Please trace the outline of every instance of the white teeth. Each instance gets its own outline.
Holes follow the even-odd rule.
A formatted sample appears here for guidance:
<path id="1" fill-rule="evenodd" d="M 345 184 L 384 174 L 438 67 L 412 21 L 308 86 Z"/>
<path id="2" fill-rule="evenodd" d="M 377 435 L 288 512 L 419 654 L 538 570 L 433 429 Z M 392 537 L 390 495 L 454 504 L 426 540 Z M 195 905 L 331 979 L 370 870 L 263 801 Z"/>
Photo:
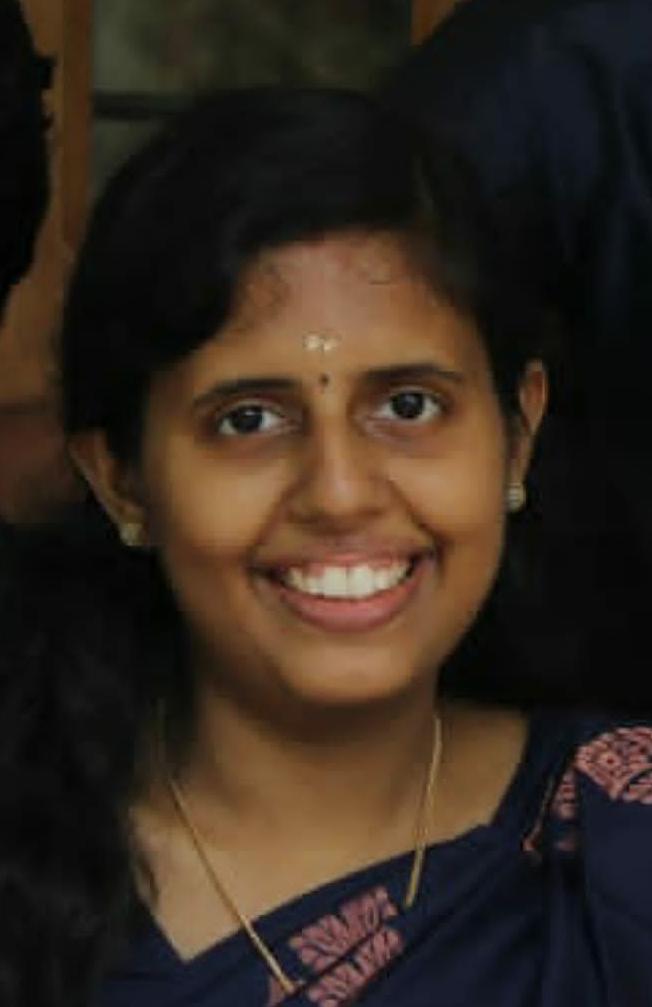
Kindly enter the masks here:
<path id="1" fill-rule="evenodd" d="M 288 586 L 297 590 L 304 590 L 304 578 L 302 573 L 296 568 L 291 568 L 285 572 L 282 578 L 283 582 Z"/>
<path id="2" fill-rule="evenodd" d="M 349 594 L 348 583 L 348 576 L 345 568 L 333 568 L 327 568 L 320 582 L 317 583 L 318 588 L 323 588 L 323 593 L 329 597 L 336 597 L 345 598 Z"/>
<path id="3" fill-rule="evenodd" d="M 367 598 L 394 587 L 405 577 L 410 565 L 406 560 L 378 569 L 363 564 L 352 567 L 333 566 L 324 568 L 319 576 L 305 573 L 298 567 L 291 568 L 283 572 L 282 579 L 284 583 L 295 590 L 306 594 L 328 598 L 353 599 Z"/>
<path id="4" fill-rule="evenodd" d="M 379 590 L 386 590 L 392 586 L 393 586 L 393 576 L 391 570 L 376 570 L 375 575 L 376 585 Z"/>
<path id="5" fill-rule="evenodd" d="M 357 566 L 350 569 L 348 573 L 348 592 L 350 596 L 357 598 L 364 598 L 376 593 L 379 589 L 376 585 L 376 581 L 373 570 L 367 566 Z"/>

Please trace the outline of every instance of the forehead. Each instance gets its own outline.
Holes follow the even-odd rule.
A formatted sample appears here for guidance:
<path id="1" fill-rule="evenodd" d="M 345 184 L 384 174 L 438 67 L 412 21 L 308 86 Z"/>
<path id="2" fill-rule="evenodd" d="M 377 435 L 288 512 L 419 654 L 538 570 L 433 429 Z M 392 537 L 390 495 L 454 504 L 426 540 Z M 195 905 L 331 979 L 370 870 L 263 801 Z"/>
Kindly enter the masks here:
<path id="1" fill-rule="evenodd" d="M 263 320 L 266 313 L 300 308 L 302 304 L 308 304 L 312 310 L 318 303 L 326 310 L 336 288 L 343 298 L 354 290 L 357 298 L 363 291 L 380 295 L 389 288 L 426 292 L 424 271 L 418 264 L 406 241 L 390 234 L 374 235 L 354 233 L 327 237 L 311 241 L 296 243 L 261 254 L 246 271 L 241 281 L 232 319 L 227 327 L 242 330 Z"/>
<path id="2" fill-rule="evenodd" d="M 277 328 L 285 320 L 298 321 L 303 318 L 309 323 L 321 321 L 323 326 L 355 331 L 356 323 L 369 323 L 383 318 L 392 304 L 404 312 L 434 307 L 436 299 L 426 279 L 424 267 L 406 241 L 392 234 L 371 235 L 354 233 L 293 244 L 261 255 L 245 273 L 241 281 L 231 319 L 219 335 L 224 344 L 256 336 L 262 328 Z"/>
<path id="3" fill-rule="evenodd" d="M 241 281 L 231 318 L 216 337 L 224 349 L 244 352 L 255 344 L 262 351 L 264 344 L 279 349 L 284 337 L 316 334 L 341 336 L 343 349 L 362 348 L 366 337 L 375 331 L 392 340 L 409 340 L 411 333 L 421 335 L 424 324 L 433 334 L 447 324 L 477 332 L 471 320 L 452 307 L 443 295 L 435 290 L 428 277 L 428 263 L 423 253 L 411 245 L 407 237 L 391 233 L 368 234 L 354 232 L 291 245 L 262 254 L 246 271 Z"/>
<path id="4" fill-rule="evenodd" d="M 235 379 L 248 374 L 281 374 L 309 380 L 315 369 L 327 365 L 330 374 L 354 377 L 368 369 L 428 359 L 450 369 L 486 370 L 485 350 L 473 322 L 437 293 L 428 281 L 426 267 L 404 239 L 390 234 L 369 235 L 355 233 L 294 244 L 262 254 L 243 275 L 229 322 L 179 367 L 178 373 L 194 386 L 209 378 Z M 325 341 L 332 348 L 327 357 L 318 351 Z"/>

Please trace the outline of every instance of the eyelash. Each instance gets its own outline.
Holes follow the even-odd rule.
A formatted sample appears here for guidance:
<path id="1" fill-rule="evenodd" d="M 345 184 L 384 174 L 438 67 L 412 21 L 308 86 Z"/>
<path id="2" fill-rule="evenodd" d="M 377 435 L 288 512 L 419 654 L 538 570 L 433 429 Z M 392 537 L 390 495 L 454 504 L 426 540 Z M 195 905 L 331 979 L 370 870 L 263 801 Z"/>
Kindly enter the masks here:
<path id="1" fill-rule="evenodd" d="M 276 410 L 265 404 L 253 402 L 247 402 L 232 408 L 220 417 L 215 420 L 214 428 L 218 435 L 229 438 L 244 437 L 249 437 L 263 433 L 268 433 L 270 429 L 258 429 L 253 431 L 245 432 L 235 430 L 226 434 L 222 428 L 224 424 L 232 423 L 232 418 L 238 413 L 242 414 L 248 410 L 252 411 L 256 411 L 262 414 L 275 415 L 279 421 L 279 425 L 283 425 L 284 421 L 280 413 Z"/>
<path id="2" fill-rule="evenodd" d="M 384 402 L 384 405 L 391 403 L 402 396 L 415 396 L 420 397 L 431 405 L 435 411 L 435 415 L 414 417 L 388 417 L 389 422 L 396 421 L 411 426 L 422 426 L 442 416 L 446 410 L 446 406 L 444 401 L 441 396 L 433 392 L 418 388 L 412 388 L 408 387 L 399 389 L 391 393 Z"/>
<path id="3" fill-rule="evenodd" d="M 290 421 L 280 411 L 267 404 L 253 401 L 240 403 L 214 419 L 213 429 L 219 436 L 231 439 L 268 434 L 279 427 L 290 426 Z M 379 416 L 380 410 L 375 411 L 374 419 L 378 419 L 383 423 L 397 422 L 407 427 L 417 427 L 424 426 L 442 417 L 447 411 L 447 405 L 442 396 L 434 392 L 418 388 L 407 387 L 398 389 L 385 397 L 380 408 L 385 408 L 400 397 L 409 395 L 422 397 L 435 411 L 426 417 Z M 249 431 L 238 431 L 233 428 L 233 417 L 249 410 L 263 416 L 275 416 L 279 423 Z M 231 431 L 227 433 L 224 429 L 225 424 L 231 424 Z"/>

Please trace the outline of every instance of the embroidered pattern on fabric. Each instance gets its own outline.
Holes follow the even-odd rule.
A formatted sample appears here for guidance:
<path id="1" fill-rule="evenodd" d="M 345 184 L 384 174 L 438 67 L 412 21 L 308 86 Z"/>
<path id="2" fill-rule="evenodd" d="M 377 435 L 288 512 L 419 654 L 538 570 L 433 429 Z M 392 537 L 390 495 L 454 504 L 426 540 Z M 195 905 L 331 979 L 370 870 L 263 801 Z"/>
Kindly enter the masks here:
<path id="1" fill-rule="evenodd" d="M 578 808 L 578 801 L 577 780 L 576 773 L 574 768 L 570 768 L 564 774 L 554 795 L 551 806 L 551 811 L 555 816 L 563 821 L 573 821 L 577 818 Z"/>
<path id="2" fill-rule="evenodd" d="M 285 990 L 281 985 L 276 978 L 270 977 L 269 982 L 269 987 L 267 1007 L 276 1007 L 286 1001 L 290 995 Z M 293 980 L 295 983 L 295 991 L 302 990 L 305 986 L 305 982 L 298 980 Z"/>
<path id="3" fill-rule="evenodd" d="M 535 823 L 523 840 L 522 849 L 528 854 L 540 860 L 544 831 L 548 835 L 552 848 L 563 853 L 575 854 L 579 845 L 578 817 L 579 811 L 578 774 L 588 777 L 614 801 L 652 805 L 652 728 L 647 726 L 617 728 L 606 732 L 579 747 L 569 768 L 565 771 L 554 792 L 548 789 Z"/>
<path id="4" fill-rule="evenodd" d="M 577 781 L 577 772 L 573 766 L 564 773 L 554 794 L 551 804 L 551 815 L 558 820 L 560 828 L 555 830 L 556 834 L 552 844 L 555 850 L 561 853 L 572 855 L 578 851 L 580 844 L 579 832 L 577 826 L 579 807 L 579 801 Z"/>
<path id="5" fill-rule="evenodd" d="M 342 906 L 337 915 L 333 914 L 326 916 L 313 925 L 307 927 L 298 935 L 290 940 L 289 944 L 298 955 L 302 963 L 318 974 L 333 965 L 372 934 L 376 933 L 384 922 L 397 916 L 398 911 L 384 887 L 378 887 L 373 891 L 355 899 Z"/>
<path id="6" fill-rule="evenodd" d="M 579 749 L 575 761 L 576 768 L 587 776 L 613 800 L 652 805 L 652 727 L 640 726 L 606 732 Z"/>
<path id="7" fill-rule="evenodd" d="M 386 922 L 398 916 L 398 910 L 384 887 L 378 887 L 347 902 L 335 913 L 325 916 L 290 939 L 288 943 L 305 967 L 319 978 L 304 990 L 308 999 L 320 1007 L 337 1007 L 352 1003 L 359 992 L 386 967 L 388 963 L 402 952 L 404 946 L 402 936 Z M 273 978 L 270 982 L 268 1007 L 276 1007 L 284 1001 L 287 995 Z"/>
<path id="8" fill-rule="evenodd" d="M 356 952 L 352 962 L 343 963 L 307 990 L 307 997 L 319 1007 L 340 1007 L 354 1002 L 357 994 L 389 964 L 391 960 L 399 956 L 403 950 L 403 940 L 400 933 L 385 925 L 380 931 L 368 939 Z"/>
<path id="9" fill-rule="evenodd" d="M 545 821 L 548 809 L 554 797 L 554 779 L 551 779 L 548 783 L 545 794 L 535 821 L 522 841 L 522 848 L 525 853 L 536 861 L 540 861 L 541 857 L 541 852 L 539 848 L 544 829 Z"/>

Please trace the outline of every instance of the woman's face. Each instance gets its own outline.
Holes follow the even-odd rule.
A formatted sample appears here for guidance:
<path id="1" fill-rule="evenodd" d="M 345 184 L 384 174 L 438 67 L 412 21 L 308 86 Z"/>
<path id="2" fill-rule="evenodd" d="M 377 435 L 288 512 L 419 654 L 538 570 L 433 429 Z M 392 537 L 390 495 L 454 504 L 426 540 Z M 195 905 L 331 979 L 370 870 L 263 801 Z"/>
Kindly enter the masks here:
<path id="1" fill-rule="evenodd" d="M 345 235 L 290 246 L 262 256 L 247 274 L 232 321 L 212 340 L 154 382 L 145 421 L 142 458 L 137 480 L 149 544 L 158 551 L 189 628 L 199 666 L 222 691 L 241 701 L 269 704 L 297 701 L 338 707 L 390 698 L 426 681 L 468 628 L 492 584 L 502 550 L 507 485 L 523 476 L 531 439 L 524 426 L 510 430 L 499 407 L 486 354 L 473 323 L 431 292 L 395 238 Z M 535 367 L 524 379 L 521 404 L 534 427 L 543 408 L 544 378 Z"/>

